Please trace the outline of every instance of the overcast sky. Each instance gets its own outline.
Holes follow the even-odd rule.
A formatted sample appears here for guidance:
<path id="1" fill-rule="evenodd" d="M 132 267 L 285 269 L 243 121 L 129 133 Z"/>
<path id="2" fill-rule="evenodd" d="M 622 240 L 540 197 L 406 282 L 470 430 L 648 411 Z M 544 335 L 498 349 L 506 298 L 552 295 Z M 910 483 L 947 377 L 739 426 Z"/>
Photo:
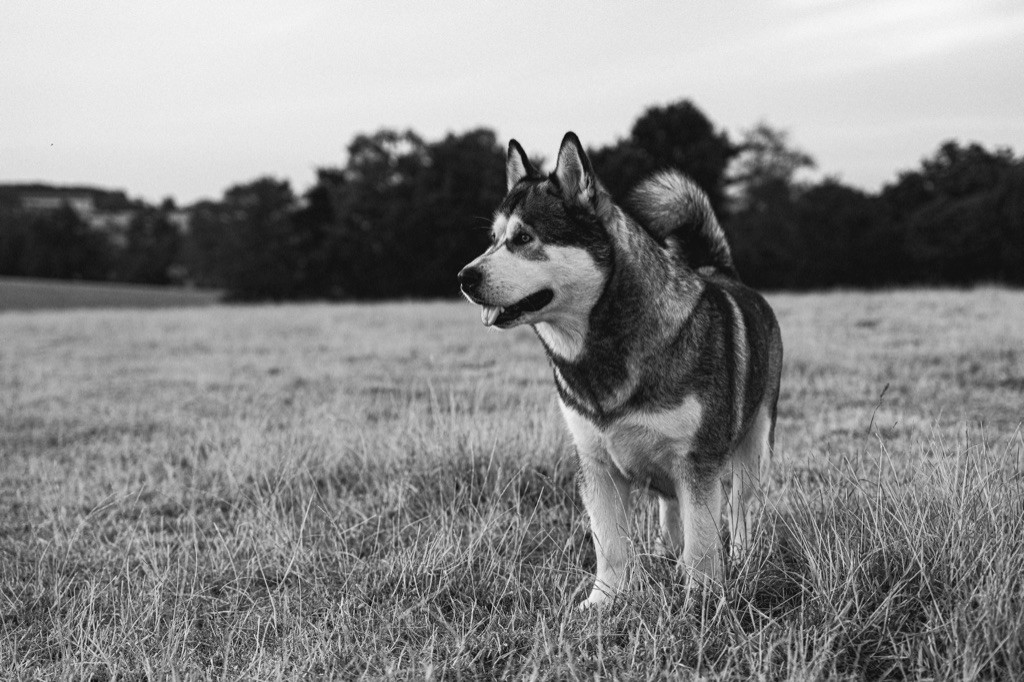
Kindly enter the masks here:
<path id="1" fill-rule="evenodd" d="M 615 2 L 326 2 L 55 2 L 4 0 L 0 18 L 0 180 L 91 184 L 122 189 L 155 202 L 170 194 L 182 203 L 220 196 L 228 186 L 266 174 L 289 179 L 297 193 L 309 189 L 317 167 L 343 165 L 352 135 L 385 127 L 412 128 L 429 140 L 482 125 L 494 128 L 502 141 L 517 137 L 529 152 L 552 158 L 565 131 L 572 129 L 591 147 L 622 137 L 645 107 L 689 98 L 734 138 L 761 119 L 790 132 L 792 142 L 817 158 L 820 171 L 873 191 L 951 138 L 1008 146 L 1024 154 L 1024 2 L 973 0 L 804 0 L 635 3 Z"/>

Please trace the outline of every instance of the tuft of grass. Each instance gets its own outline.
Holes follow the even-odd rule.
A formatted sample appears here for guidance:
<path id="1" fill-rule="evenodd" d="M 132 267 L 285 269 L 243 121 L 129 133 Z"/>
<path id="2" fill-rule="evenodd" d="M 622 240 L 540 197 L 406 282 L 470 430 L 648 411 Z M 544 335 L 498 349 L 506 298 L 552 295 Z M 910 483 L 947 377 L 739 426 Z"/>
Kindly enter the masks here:
<path id="1" fill-rule="evenodd" d="M 749 556 L 730 558 L 726 579 L 718 590 L 693 588 L 671 561 L 650 554 L 657 524 L 654 504 L 638 504 L 629 590 L 608 610 L 579 614 L 574 608 L 590 587 L 595 556 L 576 488 L 574 457 L 558 413 L 543 354 L 527 330 L 488 335 L 467 306 L 455 304 L 318 305 L 190 310 L 4 314 L 0 328 L 0 660 L 11 677 L 119 679 L 126 677 L 261 679 L 324 677 L 420 678 L 1015 679 L 1024 676 L 1024 440 L 1021 436 L 1024 317 L 1024 295 L 1001 290 L 774 296 L 787 348 L 775 468 Z"/>

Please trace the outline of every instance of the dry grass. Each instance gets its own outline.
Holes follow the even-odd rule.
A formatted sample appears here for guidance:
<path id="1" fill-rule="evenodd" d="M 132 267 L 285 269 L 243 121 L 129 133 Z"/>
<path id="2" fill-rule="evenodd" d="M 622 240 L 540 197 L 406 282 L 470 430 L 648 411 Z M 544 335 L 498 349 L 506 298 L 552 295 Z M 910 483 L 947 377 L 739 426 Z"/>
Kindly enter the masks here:
<path id="1" fill-rule="evenodd" d="M 397 677 L 586 679 L 687 677 L 787 679 L 848 678 L 1014 679 L 1024 676 L 1024 349 L 1024 293 L 985 288 L 977 291 L 775 296 L 787 349 L 773 486 L 755 547 L 745 564 L 732 563 L 722 594 L 692 592 L 669 563 L 647 554 L 655 528 L 653 504 L 642 505 L 636 517 L 637 558 L 630 592 L 603 614 L 579 615 L 572 608 L 588 590 L 594 555 L 574 483 L 575 466 L 539 345 L 528 332 L 486 333 L 472 308 L 460 303 L 353 306 L 224 307 L 169 311 L 97 311 L 0 314 L 0 658 L 5 676 L 31 678 L 209 677 L 214 678 Z"/>

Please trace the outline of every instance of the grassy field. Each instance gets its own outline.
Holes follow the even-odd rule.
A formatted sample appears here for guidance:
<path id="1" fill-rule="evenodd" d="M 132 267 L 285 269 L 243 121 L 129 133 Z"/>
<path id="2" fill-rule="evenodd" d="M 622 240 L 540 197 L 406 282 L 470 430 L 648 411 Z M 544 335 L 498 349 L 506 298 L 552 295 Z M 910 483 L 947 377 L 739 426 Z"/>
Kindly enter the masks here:
<path id="1" fill-rule="evenodd" d="M 21 310 L 94 308 L 161 308 L 211 305 L 220 300 L 223 294 L 219 291 L 190 289 L 173 287 L 7 277 L 0 277 L 0 311 Z"/>
<path id="2" fill-rule="evenodd" d="M 590 587 L 595 556 L 574 481 L 575 462 L 540 346 L 527 330 L 489 334 L 465 303 L 200 308 L 152 311 L 8 312 L 0 319 L 0 677 L 102 679 L 168 676 L 233 679 L 314 677 L 580 679 L 607 678 L 835 679 L 839 678 L 1022 679 L 1024 664 L 1024 293 L 981 288 L 975 291 L 773 296 L 786 346 L 776 459 L 755 545 L 745 562 L 731 562 L 721 591 L 692 591 L 671 563 L 652 554 L 657 505 L 641 504 L 635 518 L 636 555 L 628 593 L 603 613 L 578 614 L 573 608 Z"/>

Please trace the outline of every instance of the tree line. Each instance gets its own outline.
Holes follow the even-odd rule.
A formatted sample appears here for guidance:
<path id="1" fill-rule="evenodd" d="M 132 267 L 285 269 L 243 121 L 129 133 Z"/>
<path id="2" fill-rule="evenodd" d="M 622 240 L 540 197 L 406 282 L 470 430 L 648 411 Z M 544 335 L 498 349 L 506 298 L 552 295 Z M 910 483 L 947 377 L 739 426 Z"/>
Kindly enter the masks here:
<path id="1" fill-rule="evenodd" d="M 119 244 L 90 228 L 69 208 L 43 214 L 8 208 L 0 211 L 0 274 L 156 283 L 183 281 L 224 289 L 235 300 L 358 299 L 455 296 L 455 273 L 484 248 L 493 211 L 505 193 L 504 148 L 492 130 L 481 128 L 429 142 L 410 130 L 382 130 L 353 138 L 344 166 L 318 169 L 315 185 L 299 196 L 286 181 L 265 177 L 229 188 L 220 200 L 199 202 L 190 208 L 189 230 L 182 232 L 168 220 L 169 205 L 139 209 Z M 829 178 L 812 182 L 801 179 L 801 170 L 814 167 L 813 157 L 792 145 L 785 133 L 762 122 L 733 140 L 690 101 L 644 110 L 625 137 L 612 144 L 588 150 L 598 176 L 616 199 L 623 199 L 635 183 L 653 171 L 673 167 L 687 173 L 706 190 L 731 242 L 737 267 L 746 282 L 768 290 L 909 285 L 965 285 L 982 281 L 1024 285 L 1024 161 L 1008 149 L 988 149 L 976 143 L 945 142 L 916 169 L 904 171 L 875 194 Z"/>

